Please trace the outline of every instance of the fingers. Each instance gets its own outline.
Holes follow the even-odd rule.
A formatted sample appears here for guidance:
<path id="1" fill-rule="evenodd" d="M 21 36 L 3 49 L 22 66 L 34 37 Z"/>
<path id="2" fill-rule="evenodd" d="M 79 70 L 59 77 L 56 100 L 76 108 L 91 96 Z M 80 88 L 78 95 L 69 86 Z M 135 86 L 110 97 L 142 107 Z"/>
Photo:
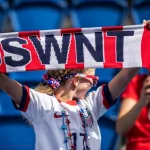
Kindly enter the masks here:
<path id="1" fill-rule="evenodd" d="M 150 85 L 150 76 L 147 75 L 146 79 L 145 77 L 144 83 L 148 83 L 147 84 L 149 83 Z"/>
<path id="2" fill-rule="evenodd" d="M 150 29 L 150 20 L 145 21 L 147 20 L 143 20 L 143 23 L 142 24 L 149 29 Z"/>
<path id="3" fill-rule="evenodd" d="M 149 76 L 144 80 L 143 87 L 142 91 L 145 96 L 146 96 L 150 95 L 150 77 Z M 150 98 L 150 97 L 149 96 L 149 98 Z"/>
<path id="4" fill-rule="evenodd" d="M 146 79 L 143 81 L 143 84 L 141 94 L 142 99 L 147 100 L 145 101 L 150 101 L 150 76 L 147 75 Z"/>
<path id="5" fill-rule="evenodd" d="M 145 21 L 144 19 L 142 24 L 145 26 L 146 26 L 146 19 Z"/>
<path id="6" fill-rule="evenodd" d="M 144 90 L 144 94 L 147 96 L 150 95 L 150 87 Z"/>

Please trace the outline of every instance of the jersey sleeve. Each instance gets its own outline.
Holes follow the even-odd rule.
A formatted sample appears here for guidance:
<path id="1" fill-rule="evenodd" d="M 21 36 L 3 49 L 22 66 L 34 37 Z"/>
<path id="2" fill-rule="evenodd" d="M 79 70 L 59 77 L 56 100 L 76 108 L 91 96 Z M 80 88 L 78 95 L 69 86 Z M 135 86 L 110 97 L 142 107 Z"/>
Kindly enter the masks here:
<path id="1" fill-rule="evenodd" d="M 94 115 L 95 115 L 98 121 L 99 117 L 103 115 L 114 103 L 114 101 L 113 100 L 107 84 L 102 86 L 101 86 L 95 91 L 91 92 L 87 95 L 87 99 L 92 107 L 93 111 L 94 111 Z"/>
<path id="2" fill-rule="evenodd" d="M 13 103 L 16 109 L 20 110 L 24 117 L 28 119 L 31 122 L 37 122 L 43 117 L 45 112 L 50 112 L 52 108 L 52 103 L 51 96 L 47 95 L 48 94 L 41 93 L 29 88 L 29 87 L 22 85 L 22 97 L 20 105 L 15 104 L 13 100 Z"/>
<path id="3" fill-rule="evenodd" d="M 148 76 L 146 75 L 138 75 L 134 77 L 128 85 L 122 94 L 121 97 L 122 100 L 127 98 L 131 98 L 135 100 L 136 101 L 138 101 L 140 97 L 141 91 L 143 84 L 144 79 Z"/>

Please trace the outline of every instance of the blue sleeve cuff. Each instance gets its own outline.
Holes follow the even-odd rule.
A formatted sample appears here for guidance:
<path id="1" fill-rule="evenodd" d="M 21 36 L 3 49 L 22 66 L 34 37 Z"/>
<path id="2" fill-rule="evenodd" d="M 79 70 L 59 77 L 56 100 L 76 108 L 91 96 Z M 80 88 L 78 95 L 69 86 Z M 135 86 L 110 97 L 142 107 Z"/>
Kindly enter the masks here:
<path id="1" fill-rule="evenodd" d="M 107 84 L 103 86 L 104 94 L 105 97 L 110 107 L 114 105 L 116 103 L 117 99 L 115 100 L 113 100 L 111 93 L 109 89 L 108 84 Z"/>
<path id="2" fill-rule="evenodd" d="M 27 108 L 29 101 L 29 93 L 26 86 L 22 85 L 22 96 L 20 105 L 18 105 L 12 100 L 14 107 L 18 110 L 24 111 L 25 112 Z"/>

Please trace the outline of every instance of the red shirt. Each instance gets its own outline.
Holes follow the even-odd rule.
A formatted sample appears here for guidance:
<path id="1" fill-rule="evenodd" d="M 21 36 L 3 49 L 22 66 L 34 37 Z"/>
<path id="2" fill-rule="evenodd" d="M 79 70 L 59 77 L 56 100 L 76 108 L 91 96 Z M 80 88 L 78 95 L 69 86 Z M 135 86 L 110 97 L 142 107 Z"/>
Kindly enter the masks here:
<path id="1" fill-rule="evenodd" d="M 127 145 L 127 150 L 150 150 L 150 117 L 148 119 L 148 111 L 150 116 L 150 109 L 148 106 L 145 106 L 141 111 L 140 115 L 139 116 L 131 130 L 126 134 L 127 140 L 128 138 Z M 136 100 L 137 101 L 139 100 L 142 87 L 143 83 L 143 80 L 148 76 L 146 75 L 136 75 L 138 76 L 134 77 L 132 81 L 131 81 L 122 95 L 122 98 L 132 98 Z"/>

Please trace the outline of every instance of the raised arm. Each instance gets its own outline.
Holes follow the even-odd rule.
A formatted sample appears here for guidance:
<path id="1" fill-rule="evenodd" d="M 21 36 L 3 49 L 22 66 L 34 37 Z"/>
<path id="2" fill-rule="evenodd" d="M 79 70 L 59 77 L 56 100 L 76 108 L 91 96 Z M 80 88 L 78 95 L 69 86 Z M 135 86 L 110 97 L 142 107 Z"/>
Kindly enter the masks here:
<path id="1" fill-rule="evenodd" d="M 117 100 L 115 99 L 118 98 L 125 88 L 132 78 L 136 75 L 139 70 L 139 68 L 125 68 L 123 69 L 109 82 L 108 86 L 113 99 L 113 100 Z"/>
<path id="2" fill-rule="evenodd" d="M 116 124 L 116 129 L 117 133 L 124 135 L 125 134 L 132 128 L 140 113 L 142 108 L 144 108 L 138 103 L 137 102 L 137 101 L 131 98 L 126 98 L 128 99 L 123 99 L 122 102 L 120 110 Z"/>
<path id="3" fill-rule="evenodd" d="M 1 89 L 7 93 L 15 102 L 15 103 L 19 104 L 21 103 L 22 93 L 22 85 L 16 81 L 11 79 L 4 74 L 0 73 L 0 89 Z"/>

